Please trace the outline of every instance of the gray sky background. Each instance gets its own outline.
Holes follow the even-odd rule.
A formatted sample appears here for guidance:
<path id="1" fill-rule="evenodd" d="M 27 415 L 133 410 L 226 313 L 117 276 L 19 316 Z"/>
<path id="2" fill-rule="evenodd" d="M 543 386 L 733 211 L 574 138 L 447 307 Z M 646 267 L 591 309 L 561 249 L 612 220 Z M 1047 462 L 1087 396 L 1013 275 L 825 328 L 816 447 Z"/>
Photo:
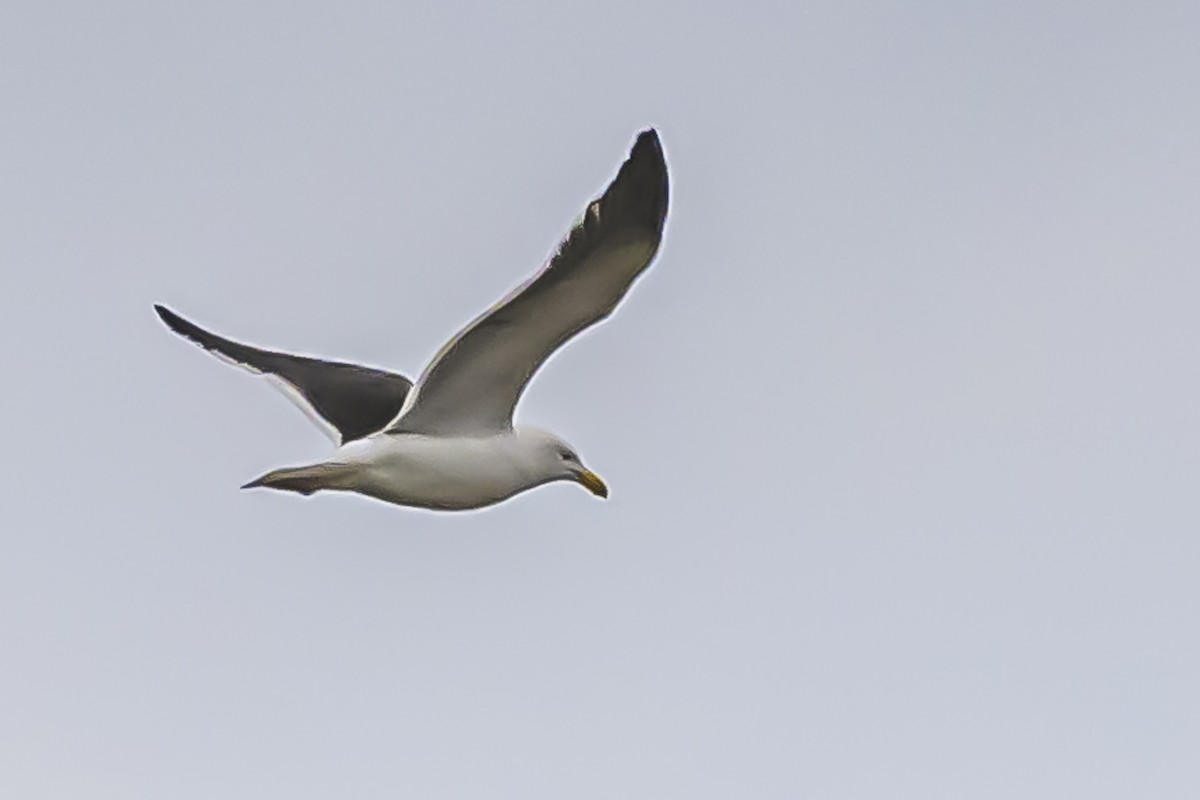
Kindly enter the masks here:
<path id="1" fill-rule="evenodd" d="M 1200 4 L 1111 2 L 517 3 L 489 5 L 271 2 L 107 3 L 6 1 L 0 8 L 0 290 L 6 431 L 0 565 L 0 796 L 28 798 L 931 798 L 1196 797 L 1200 787 L 1200 404 L 1200 94 Z M 672 172 L 673 205 L 661 257 L 613 320 L 570 346 L 534 382 L 519 419 L 563 434 L 613 487 L 607 503 L 563 483 L 478 514 L 439 516 L 348 497 L 239 492 L 236 486 L 270 468 L 323 456 L 327 441 L 273 390 L 169 335 L 150 310 L 157 300 L 225 334 L 266 345 L 416 371 L 447 336 L 535 269 L 621 162 L 638 128 L 659 126 Z"/>

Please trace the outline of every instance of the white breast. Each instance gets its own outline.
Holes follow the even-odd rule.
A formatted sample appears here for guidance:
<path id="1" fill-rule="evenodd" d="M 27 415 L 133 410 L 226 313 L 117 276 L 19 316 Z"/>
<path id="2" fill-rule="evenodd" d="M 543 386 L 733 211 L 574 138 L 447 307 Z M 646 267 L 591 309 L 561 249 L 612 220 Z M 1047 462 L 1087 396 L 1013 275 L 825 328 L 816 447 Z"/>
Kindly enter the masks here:
<path id="1" fill-rule="evenodd" d="M 334 460 L 362 465 L 352 490 L 392 503 L 438 509 L 469 509 L 489 505 L 545 482 L 518 436 L 508 433 L 482 438 L 433 437 L 415 434 L 395 434 L 379 433 L 341 447 Z"/>

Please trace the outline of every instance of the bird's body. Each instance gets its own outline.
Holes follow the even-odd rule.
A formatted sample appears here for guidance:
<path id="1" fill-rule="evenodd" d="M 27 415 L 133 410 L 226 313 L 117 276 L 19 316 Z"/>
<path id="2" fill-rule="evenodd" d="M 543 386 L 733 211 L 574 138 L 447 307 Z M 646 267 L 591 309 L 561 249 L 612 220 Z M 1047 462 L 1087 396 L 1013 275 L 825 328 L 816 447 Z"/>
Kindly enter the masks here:
<path id="1" fill-rule="evenodd" d="M 590 204 L 542 270 L 460 331 L 441 348 L 415 382 L 387 371 L 255 348 L 211 333 L 159 305 L 155 310 L 172 330 L 228 361 L 272 379 L 341 446 L 326 460 L 305 466 L 276 469 L 247 484 L 307 494 L 323 490 L 354 492 L 395 504 L 442 510 L 474 509 L 497 503 L 528 489 L 557 480 L 576 481 L 597 496 L 607 497 L 607 487 L 559 437 L 539 430 L 513 426 L 514 407 L 532 377 L 551 354 L 576 335 L 609 316 L 658 252 L 667 213 L 668 183 L 666 165 L 656 132 L 651 129 L 639 134 L 628 158 L 602 196 Z"/>
<path id="2" fill-rule="evenodd" d="M 556 437 L 535 429 L 515 428 L 507 432 L 483 436 L 442 437 L 419 434 L 377 433 L 342 445 L 328 460 L 305 467 L 286 468 L 272 472 L 246 486 L 265 485 L 307 494 L 319 490 L 351 491 L 394 504 L 441 510 L 470 510 L 494 504 L 525 490 L 554 479 L 552 475 L 570 455 Z M 591 477 L 589 488 L 598 493 L 607 493 L 599 479 Z"/>

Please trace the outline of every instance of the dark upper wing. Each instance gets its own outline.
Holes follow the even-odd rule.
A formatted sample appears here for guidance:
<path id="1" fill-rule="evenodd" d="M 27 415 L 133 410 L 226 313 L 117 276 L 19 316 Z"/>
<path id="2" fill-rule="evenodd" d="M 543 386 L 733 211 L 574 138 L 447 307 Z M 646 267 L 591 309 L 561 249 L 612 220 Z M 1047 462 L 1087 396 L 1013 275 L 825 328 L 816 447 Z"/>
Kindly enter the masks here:
<path id="1" fill-rule="evenodd" d="M 611 314 L 637 277 L 648 267 L 659 248 L 668 207 L 668 175 L 661 145 L 654 129 L 640 133 L 625 163 L 602 196 L 590 204 L 549 262 L 536 276 L 496 304 L 447 343 L 426 368 L 389 431 L 440 434 L 482 433 L 508 429 L 521 392 L 547 357 L 576 334 Z"/>
<path id="2" fill-rule="evenodd" d="M 380 430 L 398 413 L 412 384 L 403 376 L 361 366 L 263 350 L 226 339 L 201 328 L 161 305 L 154 305 L 158 315 L 172 330 L 211 352 L 253 372 L 273 377 L 305 411 L 324 420 L 332 426 L 343 443 L 364 437 Z"/>

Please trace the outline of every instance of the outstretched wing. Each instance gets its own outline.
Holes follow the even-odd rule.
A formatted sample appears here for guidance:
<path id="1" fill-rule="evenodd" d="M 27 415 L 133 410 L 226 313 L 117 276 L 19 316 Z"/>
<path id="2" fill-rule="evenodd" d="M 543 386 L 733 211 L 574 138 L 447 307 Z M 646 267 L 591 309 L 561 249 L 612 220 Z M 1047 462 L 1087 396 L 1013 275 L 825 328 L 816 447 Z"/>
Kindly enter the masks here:
<path id="1" fill-rule="evenodd" d="M 412 385 L 406 377 L 384 371 L 346 363 L 329 361 L 260 349 L 226 339 L 201 328 L 161 305 L 155 305 L 155 310 L 166 325 L 175 332 L 225 360 L 255 373 L 267 376 L 336 442 L 345 443 L 379 431 L 398 413 Z"/>
<path id="2" fill-rule="evenodd" d="M 524 387 L 548 357 L 572 337 L 611 314 L 637 277 L 649 266 L 659 247 L 668 207 L 668 174 L 658 134 L 652 129 L 640 133 L 625 163 L 602 196 L 593 201 L 541 271 L 483 314 L 443 346 L 422 374 L 389 432 L 412 432 L 438 435 L 473 434 L 503 431 L 511 427 L 514 410 Z"/>

